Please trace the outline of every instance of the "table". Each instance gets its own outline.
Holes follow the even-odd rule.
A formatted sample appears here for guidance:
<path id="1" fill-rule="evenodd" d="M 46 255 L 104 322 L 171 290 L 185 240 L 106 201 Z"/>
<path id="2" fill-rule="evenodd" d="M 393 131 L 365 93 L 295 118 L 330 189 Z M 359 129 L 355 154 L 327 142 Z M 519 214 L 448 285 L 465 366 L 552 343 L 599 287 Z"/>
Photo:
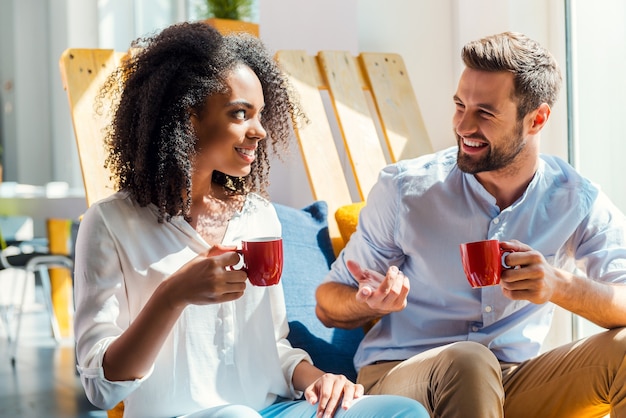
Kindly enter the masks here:
<path id="1" fill-rule="evenodd" d="M 36 186 L 4 182 L 0 186 L 0 215 L 26 215 L 43 224 L 46 219 L 54 218 L 69 219 L 78 219 L 87 209 L 84 189 L 74 189 L 66 188 L 61 185 Z M 35 229 L 35 236 L 39 235 Z"/>

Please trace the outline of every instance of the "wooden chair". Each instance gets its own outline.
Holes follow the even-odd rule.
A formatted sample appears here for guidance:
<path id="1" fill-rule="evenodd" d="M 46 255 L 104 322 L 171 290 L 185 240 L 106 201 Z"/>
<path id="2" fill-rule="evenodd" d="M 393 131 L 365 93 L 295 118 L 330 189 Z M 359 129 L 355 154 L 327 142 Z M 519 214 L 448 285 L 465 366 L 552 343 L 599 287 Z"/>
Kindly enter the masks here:
<path id="1" fill-rule="evenodd" d="M 326 201 L 332 216 L 339 209 L 356 204 L 358 209 L 376 180 L 380 169 L 390 162 L 413 157 L 433 151 L 401 56 L 387 53 L 362 53 L 356 57 L 344 51 L 322 51 L 316 56 L 310 56 L 302 51 L 279 51 L 276 55 L 277 61 L 289 77 L 300 97 L 301 103 L 310 123 L 295 129 L 314 199 Z M 61 55 L 60 66 L 63 85 L 68 97 L 81 165 L 88 206 L 114 192 L 109 173 L 104 167 L 105 155 L 102 130 L 108 122 L 109 110 L 105 101 L 96 113 L 95 99 L 105 79 L 125 57 L 126 53 L 102 49 L 68 49 Z M 336 254 L 342 248 L 353 228 L 342 235 L 335 217 L 329 216 L 329 231 Z M 122 416 L 123 403 L 107 413 L 110 418 Z"/>
<path id="2" fill-rule="evenodd" d="M 433 151 L 402 56 L 390 53 L 362 53 L 355 57 L 346 51 L 321 51 L 315 56 L 307 55 L 305 51 L 285 50 L 277 52 L 276 59 L 287 74 L 299 95 L 303 108 L 312 123 L 295 129 L 314 199 L 327 201 L 330 214 L 335 214 L 341 208 L 357 203 L 353 208 L 358 211 L 378 176 L 380 170 L 387 164 L 401 159 L 412 158 Z M 336 254 L 342 248 L 355 226 L 355 222 L 351 223 L 346 230 L 341 230 L 335 218 L 331 216 L 329 220 L 329 231 Z"/>

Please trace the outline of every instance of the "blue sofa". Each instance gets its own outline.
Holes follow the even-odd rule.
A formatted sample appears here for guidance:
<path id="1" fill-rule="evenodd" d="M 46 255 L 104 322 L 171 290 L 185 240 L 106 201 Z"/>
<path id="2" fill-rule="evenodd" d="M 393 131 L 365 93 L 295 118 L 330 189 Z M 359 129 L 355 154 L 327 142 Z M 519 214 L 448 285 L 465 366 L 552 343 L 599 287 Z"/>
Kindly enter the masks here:
<path id="1" fill-rule="evenodd" d="M 353 381 L 357 378 L 353 364 L 353 357 L 357 347 L 364 335 L 363 329 L 345 330 L 325 327 L 315 316 L 315 290 L 329 270 L 335 257 L 328 231 L 327 219 L 328 213 L 326 202 L 318 201 L 302 209 L 298 209 L 278 204 L 274 204 L 282 226 L 284 253 L 284 263 L 282 279 L 290 331 L 288 338 L 293 346 L 302 348 L 310 354 L 315 365 L 324 371 L 343 374 Z"/>

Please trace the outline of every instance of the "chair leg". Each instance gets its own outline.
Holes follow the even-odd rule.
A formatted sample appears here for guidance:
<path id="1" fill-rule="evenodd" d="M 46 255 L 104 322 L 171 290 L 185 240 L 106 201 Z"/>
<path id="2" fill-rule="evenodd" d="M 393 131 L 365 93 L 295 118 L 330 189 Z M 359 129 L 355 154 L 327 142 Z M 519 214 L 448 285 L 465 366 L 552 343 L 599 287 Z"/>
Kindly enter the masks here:
<path id="1" fill-rule="evenodd" d="M 50 322 L 52 334 L 57 344 L 61 341 L 61 336 L 52 301 L 52 293 L 50 279 L 48 271 L 48 267 L 44 265 L 40 265 L 33 273 L 38 274 L 42 285 L 42 290 L 44 302 Z M 27 286 L 29 274 L 29 270 L 23 270 L 24 276 L 22 295 L 20 306 L 16 313 L 17 317 L 17 323 L 14 338 L 10 339 L 10 345 L 9 349 L 12 367 L 15 367 L 18 342 L 21 328 L 22 316 L 26 300 Z"/>
<path id="2" fill-rule="evenodd" d="M 7 305 L 2 307 L 1 318 L 6 330 L 8 342 L 11 342 L 14 338 L 12 334 L 13 331 L 12 322 L 15 315 L 16 308 L 15 303 L 16 297 L 18 296 L 19 288 L 18 288 L 20 280 L 16 279 L 10 280 L 10 289 L 7 294 L 8 296 Z M 18 268 L 13 270 L 15 272 L 23 272 L 23 269 Z"/>
<path id="3" fill-rule="evenodd" d="M 0 323 L 5 331 L 7 338 L 7 342 L 11 342 L 12 338 L 11 333 L 11 319 L 13 308 L 8 302 L 7 305 L 0 306 Z"/>
<path id="4" fill-rule="evenodd" d="M 18 310 L 17 325 L 15 337 L 10 343 L 10 354 L 12 366 L 15 367 L 15 360 L 25 301 L 27 284 L 29 273 L 38 274 L 42 285 L 43 295 L 52 330 L 53 336 L 58 344 L 61 336 L 56 316 L 53 309 L 51 286 L 48 270 L 49 267 L 56 267 L 72 269 L 73 264 L 71 260 L 65 256 L 43 255 L 32 258 L 28 261 L 24 270 L 25 278 L 23 282 L 23 288 L 20 309 Z"/>
<path id="5" fill-rule="evenodd" d="M 47 266 L 39 266 L 38 271 L 42 286 L 44 296 L 44 300 L 48 314 L 50 322 L 52 333 L 54 338 L 57 343 L 59 343 L 61 339 L 61 335 L 52 300 L 52 294 L 51 283 L 49 274 Z"/>
<path id="6" fill-rule="evenodd" d="M 12 367 L 15 368 L 16 362 L 16 355 L 19 336 L 21 325 L 28 284 L 29 275 L 27 270 L 22 270 L 24 277 L 23 284 L 21 302 L 18 310 L 16 308 L 17 323 L 14 337 L 10 341 L 9 350 L 11 362 Z"/>

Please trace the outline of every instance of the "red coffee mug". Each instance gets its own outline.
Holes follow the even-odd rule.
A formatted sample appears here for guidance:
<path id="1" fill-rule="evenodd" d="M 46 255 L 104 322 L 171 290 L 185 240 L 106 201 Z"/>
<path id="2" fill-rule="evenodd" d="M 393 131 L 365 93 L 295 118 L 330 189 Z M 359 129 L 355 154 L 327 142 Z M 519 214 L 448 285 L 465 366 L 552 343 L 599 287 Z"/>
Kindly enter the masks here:
<path id="1" fill-rule="evenodd" d="M 261 237 L 242 241 L 242 249 L 237 251 L 242 257 L 243 267 L 241 269 L 247 272 L 249 281 L 254 285 L 259 286 L 267 286 L 276 285 L 279 281 L 282 273 L 283 263 L 283 251 L 282 238 L 278 237 Z"/>
<path id="2" fill-rule="evenodd" d="M 511 268 L 505 263 L 504 259 L 511 252 L 501 249 L 499 240 L 485 240 L 481 241 L 460 244 L 461 260 L 466 277 L 471 286 L 475 288 L 500 284 L 501 273 L 504 269 Z"/>

